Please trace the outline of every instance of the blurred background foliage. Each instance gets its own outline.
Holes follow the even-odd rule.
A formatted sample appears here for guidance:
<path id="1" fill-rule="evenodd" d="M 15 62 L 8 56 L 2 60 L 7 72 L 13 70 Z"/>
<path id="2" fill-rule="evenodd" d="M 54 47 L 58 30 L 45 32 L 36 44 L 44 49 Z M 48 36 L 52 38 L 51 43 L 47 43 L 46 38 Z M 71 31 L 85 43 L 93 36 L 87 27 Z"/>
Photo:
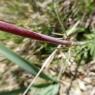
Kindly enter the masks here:
<path id="1" fill-rule="evenodd" d="M 78 64 L 87 64 L 95 59 L 95 0 L 0 0 L 0 20 L 2 20 L 10 22 L 22 27 L 24 27 L 28 29 L 48 35 L 60 38 L 61 39 L 66 39 L 76 41 L 82 41 L 82 42 L 86 41 L 88 43 L 82 46 L 70 46 L 66 47 L 64 46 L 59 50 L 57 55 L 55 57 L 54 61 L 51 62 L 57 64 L 62 64 L 62 63 L 66 65 L 68 63 L 66 60 L 72 61 Z M 14 42 L 17 45 L 14 45 L 15 50 L 20 53 L 20 52 L 24 52 L 22 53 L 21 53 L 26 59 L 33 60 L 36 64 L 43 62 L 44 59 L 51 54 L 56 47 L 56 45 L 54 45 L 44 42 L 34 41 L 34 40 L 16 36 L 11 34 L 0 32 L 0 41 L 5 42 L 7 42 L 8 45 L 10 45 L 10 41 Z M 70 33 L 70 35 L 67 35 L 69 30 L 74 26 L 77 21 L 81 21 L 80 22 L 77 26 L 75 31 Z M 65 57 L 64 56 L 62 60 L 59 59 L 62 57 L 62 52 L 64 53 Z"/>
<path id="2" fill-rule="evenodd" d="M 64 39 L 65 34 L 66 36 L 66 31 L 72 27 L 76 22 L 80 20 L 81 21 L 76 30 L 75 33 L 71 34 L 71 36 L 69 36 L 66 38 L 81 41 L 90 40 L 94 39 L 95 33 L 94 35 L 95 29 L 94 30 L 95 22 L 95 18 L 94 7 L 95 5 L 94 0 L 82 0 L 78 1 L 72 0 L 47 0 L 49 1 L 45 0 L 1 0 L 0 3 L 0 19 L 3 20 L 13 23 L 17 24 L 16 25 L 24 27 L 28 29 L 36 31 L 52 36 L 62 38 Z M 91 43 L 90 42 L 89 46 L 78 47 L 77 51 L 83 50 L 80 55 L 81 55 L 79 59 L 81 60 L 87 58 L 87 59 L 90 57 L 95 55 L 94 53 L 93 55 L 94 48 L 95 46 L 91 45 Z M 8 34 L 9 33 L 4 33 L 0 32 L 0 39 L 3 40 L 13 40 L 14 42 L 21 43 L 23 40 L 23 38 Z M 38 49 L 40 46 L 42 54 L 51 53 L 55 47 L 55 46 L 50 44 L 44 43 L 39 43 Z M 85 53 L 83 52 L 86 51 Z M 83 56 L 85 57 L 82 57 Z"/>

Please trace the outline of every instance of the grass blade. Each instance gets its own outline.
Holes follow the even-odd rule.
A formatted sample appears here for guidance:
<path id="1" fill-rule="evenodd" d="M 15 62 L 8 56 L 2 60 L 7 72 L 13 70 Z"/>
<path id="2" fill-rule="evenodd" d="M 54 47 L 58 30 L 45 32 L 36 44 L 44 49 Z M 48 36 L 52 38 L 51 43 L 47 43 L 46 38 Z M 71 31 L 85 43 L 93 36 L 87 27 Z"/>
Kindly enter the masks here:
<path id="1" fill-rule="evenodd" d="M 21 88 L 10 91 L 0 91 L 0 95 L 17 95 L 21 93 L 25 90 L 25 86 L 24 88 Z"/>
<path id="2" fill-rule="evenodd" d="M 18 65 L 25 70 L 35 76 L 39 71 L 41 69 L 38 68 L 34 65 L 29 62 L 15 53 L 13 52 L 9 49 L 4 46 L 5 45 L 0 44 L 0 53 L 9 59 L 9 60 Z M 41 73 L 39 76 L 44 79 L 49 80 L 55 81 L 56 80 L 52 78 L 42 72 Z"/>

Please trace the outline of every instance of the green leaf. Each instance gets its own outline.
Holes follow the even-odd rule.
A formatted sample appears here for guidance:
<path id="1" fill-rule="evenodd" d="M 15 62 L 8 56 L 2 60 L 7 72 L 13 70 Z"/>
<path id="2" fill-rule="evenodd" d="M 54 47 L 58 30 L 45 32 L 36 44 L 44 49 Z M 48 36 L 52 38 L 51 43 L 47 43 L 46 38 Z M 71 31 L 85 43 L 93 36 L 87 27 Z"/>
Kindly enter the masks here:
<path id="1" fill-rule="evenodd" d="M 39 87 L 32 87 L 31 90 L 31 94 L 34 95 L 57 95 L 59 90 L 59 84 L 57 83 L 55 84 L 49 84 L 51 85 L 45 84 L 47 85 L 43 84 L 45 85 L 42 84 L 41 86 L 41 83 Z"/>
<path id="2" fill-rule="evenodd" d="M 46 87 L 50 85 L 53 85 L 53 83 L 40 83 L 38 84 L 33 84 L 32 87 L 38 88 L 42 88 Z"/>
<path id="3" fill-rule="evenodd" d="M 0 91 L 0 95 L 17 95 L 23 93 L 26 88 L 24 87 L 25 88 L 21 88 L 10 91 Z"/>
<path id="4" fill-rule="evenodd" d="M 88 47 L 90 51 L 91 57 L 92 55 L 94 59 L 95 57 L 95 42 L 90 42 L 92 43 L 88 44 Z M 94 39 L 94 41 L 95 41 L 95 40 Z"/>
<path id="5" fill-rule="evenodd" d="M 35 76 L 38 72 L 39 70 L 39 68 L 38 68 L 34 65 L 29 62 L 20 56 L 13 52 L 9 49 L 4 46 L 5 45 L 0 44 L 0 53 L 5 56 L 14 63 L 18 65 L 25 70 Z M 55 79 L 50 77 L 42 72 L 40 75 L 40 77 L 44 79 L 49 80 L 55 81 Z"/>

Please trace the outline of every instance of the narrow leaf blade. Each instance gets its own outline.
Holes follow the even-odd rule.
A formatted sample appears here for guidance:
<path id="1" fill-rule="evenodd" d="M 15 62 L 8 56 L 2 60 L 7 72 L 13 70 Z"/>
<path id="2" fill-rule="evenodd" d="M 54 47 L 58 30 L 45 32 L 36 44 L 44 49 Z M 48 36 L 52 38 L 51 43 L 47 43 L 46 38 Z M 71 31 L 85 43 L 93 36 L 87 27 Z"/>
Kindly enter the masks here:
<path id="1" fill-rule="evenodd" d="M 39 70 L 39 68 L 38 68 L 34 65 L 29 62 L 15 53 L 13 52 L 9 49 L 4 46 L 5 45 L 0 44 L 0 53 L 9 59 L 9 60 L 18 65 L 25 70 L 35 76 L 38 72 Z M 49 80 L 55 81 L 56 80 L 52 78 L 42 72 L 40 75 L 40 77 L 44 79 Z"/>

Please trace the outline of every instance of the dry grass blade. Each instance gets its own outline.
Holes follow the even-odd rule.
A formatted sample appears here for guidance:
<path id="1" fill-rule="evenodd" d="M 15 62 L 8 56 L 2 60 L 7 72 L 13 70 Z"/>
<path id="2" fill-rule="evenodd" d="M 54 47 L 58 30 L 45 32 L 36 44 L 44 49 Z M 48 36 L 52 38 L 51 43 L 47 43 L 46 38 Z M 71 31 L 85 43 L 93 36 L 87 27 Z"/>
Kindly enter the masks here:
<path id="1" fill-rule="evenodd" d="M 50 56 L 46 59 L 41 68 L 35 77 L 27 88 L 23 94 L 24 95 L 26 95 L 28 91 L 36 80 L 43 70 L 45 68 L 47 68 L 54 58 L 55 55 L 57 51 L 61 46 L 62 45 L 58 45 L 58 47 L 52 52 Z"/>
<path id="2" fill-rule="evenodd" d="M 80 21 L 77 21 L 70 29 L 66 31 L 67 35 L 68 36 L 69 36 L 74 33 L 76 32 L 77 28 L 78 24 L 79 26 Z"/>
<path id="3" fill-rule="evenodd" d="M 56 53 L 61 46 L 62 45 L 58 45 L 57 47 L 51 54 L 47 59 L 45 62 L 46 66 L 44 67 L 47 69 L 49 65 L 53 60 L 55 56 Z"/>

